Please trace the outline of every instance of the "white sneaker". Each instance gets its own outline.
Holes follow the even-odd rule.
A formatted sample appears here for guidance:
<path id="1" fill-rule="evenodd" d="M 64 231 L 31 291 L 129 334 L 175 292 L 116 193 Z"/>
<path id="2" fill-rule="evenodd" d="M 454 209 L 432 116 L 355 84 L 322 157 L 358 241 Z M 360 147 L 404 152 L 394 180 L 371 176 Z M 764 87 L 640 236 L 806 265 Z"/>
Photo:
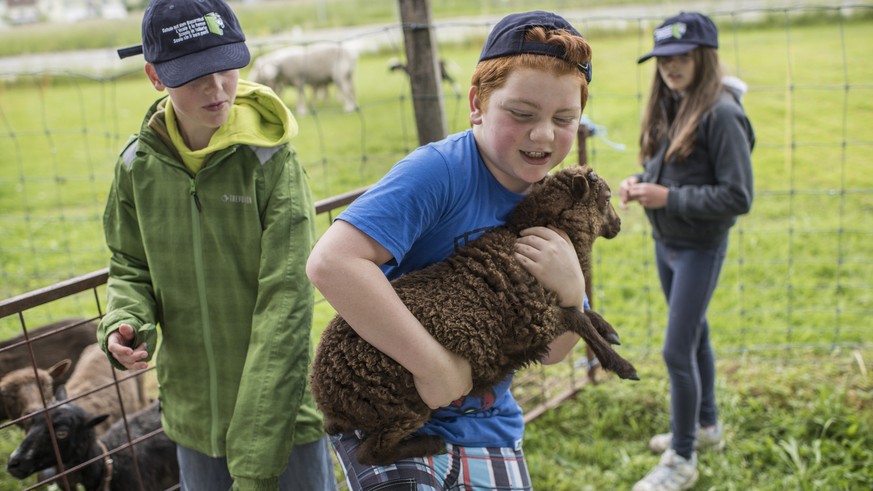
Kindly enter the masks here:
<path id="1" fill-rule="evenodd" d="M 714 428 L 706 429 L 698 427 L 694 446 L 694 450 L 709 450 L 720 451 L 724 448 L 725 444 L 722 433 L 722 426 L 719 422 Z M 672 433 L 664 433 L 653 436 L 649 442 L 649 448 L 654 452 L 660 454 L 672 447 Z"/>
<path id="2" fill-rule="evenodd" d="M 677 491 L 689 489 L 694 485 L 699 476 L 696 466 L 697 462 L 696 452 L 689 461 L 675 453 L 674 449 L 669 449 L 661 456 L 659 464 L 652 469 L 645 477 L 634 485 L 631 491 Z"/>

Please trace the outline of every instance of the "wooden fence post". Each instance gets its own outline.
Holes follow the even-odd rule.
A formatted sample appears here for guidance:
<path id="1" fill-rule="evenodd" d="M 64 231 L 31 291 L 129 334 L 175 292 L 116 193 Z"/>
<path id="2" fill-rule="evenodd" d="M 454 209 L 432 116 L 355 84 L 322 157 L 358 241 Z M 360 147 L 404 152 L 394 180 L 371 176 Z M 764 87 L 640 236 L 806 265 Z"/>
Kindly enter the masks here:
<path id="1" fill-rule="evenodd" d="M 583 166 L 588 163 L 587 148 L 587 140 L 591 133 L 587 125 L 580 123 L 577 130 L 577 151 L 578 165 Z M 590 347 L 586 346 L 587 370 L 587 376 L 590 383 L 596 383 L 596 372 L 599 362 Z M 589 304 L 593 310 L 592 286 L 593 282 L 592 275 L 585 276 L 585 290 L 589 300 Z"/>
<path id="2" fill-rule="evenodd" d="M 399 0 L 400 14 L 403 27 L 404 41 L 419 143 L 421 145 L 442 139 L 447 135 L 447 122 L 444 110 L 444 101 L 439 70 L 437 48 L 430 27 L 430 9 L 429 0 Z"/>

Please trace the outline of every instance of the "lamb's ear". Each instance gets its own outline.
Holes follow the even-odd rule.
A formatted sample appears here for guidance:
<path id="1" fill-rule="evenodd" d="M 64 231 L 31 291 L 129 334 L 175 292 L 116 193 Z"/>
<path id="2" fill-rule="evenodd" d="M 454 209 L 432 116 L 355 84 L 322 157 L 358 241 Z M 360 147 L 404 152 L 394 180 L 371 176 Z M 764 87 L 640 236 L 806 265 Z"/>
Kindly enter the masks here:
<path id="1" fill-rule="evenodd" d="M 57 380 L 69 369 L 72 364 L 71 360 L 65 359 L 60 361 L 48 369 L 48 373 L 53 380 Z"/>
<path id="2" fill-rule="evenodd" d="M 573 176 L 572 185 L 572 194 L 576 197 L 580 199 L 585 198 L 590 190 L 590 185 L 589 181 L 588 176 L 584 175 L 577 175 Z"/>
<path id="3" fill-rule="evenodd" d="M 105 414 L 94 417 L 87 422 L 85 426 L 88 428 L 94 427 L 98 425 L 107 419 L 109 416 L 108 414 Z"/>

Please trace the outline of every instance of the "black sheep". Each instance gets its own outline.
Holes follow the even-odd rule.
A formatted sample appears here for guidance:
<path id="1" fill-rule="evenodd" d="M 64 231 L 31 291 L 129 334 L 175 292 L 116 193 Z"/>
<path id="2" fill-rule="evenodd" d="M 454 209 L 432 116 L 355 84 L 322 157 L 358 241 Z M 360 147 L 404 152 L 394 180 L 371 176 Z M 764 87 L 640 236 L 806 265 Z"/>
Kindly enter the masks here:
<path id="1" fill-rule="evenodd" d="M 620 230 L 620 220 L 611 203 L 609 185 L 589 168 L 573 166 L 547 177 L 519 204 L 507 224 L 490 231 L 461 248 L 445 260 L 391 282 L 403 302 L 428 331 L 448 349 L 471 362 L 474 395 L 482 393 L 514 371 L 544 358 L 553 339 L 568 331 L 578 333 L 595 353 L 602 366 L 623 378 L 638 379 L 634 367 L 615 352 L 609 344 L 618 344 L 618 335 L 602 317 L 593 311 L 559 307 L 556 294 L 545 289 L 513 256 L 513 246 L 521 230 L 534 226 L 553 226 L 569 234 L 586 277 L 591 276 L 591 248 L 596 237 L 614 238 Z M 311 382 L 314 397 L 325 418 L 325 430 L 331 434 L 360 430 L 364 440 L 358 451 L 358 460 L 363 464 L 384 465 L 406 457 L 429 455 L 444 452 L 444 440 L 435 436 L 409 437 L 429 419 L 431 411 L 417 393 L 411 373 L 361 338 L 339 315 L 324 330 L 313 363 Z"/>
<path id="2" fill-rule="evenodd" d="M 67 475 L 68 481 L 82 484 L 86 490 L 132 491 L 141 489 L 145 491 L 158 491 L 167 489 L 179 483 L 179 469 L 176 454 L 176 446 L 161 430 L 159 403 L 155 400 L 149 406 L 127 418 L 132 441 L 147 436 L 132 447 L 112 452 L 116 448 L 129 443 L 123 420 L 116 421 L 98 440 L 94 428 L 108 417 L 108 415 L 93 416 L 74 403 L 68 403 L 54 408 L 49 412 L 64 468 L 68 469 L 93 460 L 83 467 Z M 46 418 L 36 417 L 21 444 L 10 455 L 7 465 L 7 471 L 16 478 L 23 479 L 36 472 L 57 466 Z M 139 475 L 142 479 L 142 489 L 138 485 Z M 139 471 L 135 468 L 133 452 Z"/>

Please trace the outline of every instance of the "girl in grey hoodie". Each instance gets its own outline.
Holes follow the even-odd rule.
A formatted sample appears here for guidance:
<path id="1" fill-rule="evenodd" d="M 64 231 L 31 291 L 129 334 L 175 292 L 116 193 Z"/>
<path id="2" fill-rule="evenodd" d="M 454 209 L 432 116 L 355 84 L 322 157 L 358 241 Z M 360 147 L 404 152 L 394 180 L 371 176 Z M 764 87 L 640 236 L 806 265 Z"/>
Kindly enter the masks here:
<path id="1" fill-rule="evenodd" d="M 654 31 L 655 48 L 638 62 L 657 57 L 657 68 L 642 123 L 640 161 L 644 170 L 623 180 L 619 188 L 621 205 L 635 200 L 643 206 L 652 227 L 659 278 L 668 304 L 668 314 L 663 352 L 670 379 L 671 411 L 671 432 L 654 436 L 649 443 L 651 449 L 662 454 L 659 464 L 633 487 L 633 491 L 689 489 L 698 478 L 696 449 L 723 447 L 714 393 L 715 366 L 706 312 L 716 286 L 727 249 L 729 230 L 736 222 L 737 216 L 749 212 L 753 196 L 753 179 L 750 155 L 754 144 L 754 132 L 741 104 L 744 85 L 740 80 L 722 77 L 717 54 L 717 29 L 713 22 L 701 13 L 683 13 L 668 19 Z"/>

